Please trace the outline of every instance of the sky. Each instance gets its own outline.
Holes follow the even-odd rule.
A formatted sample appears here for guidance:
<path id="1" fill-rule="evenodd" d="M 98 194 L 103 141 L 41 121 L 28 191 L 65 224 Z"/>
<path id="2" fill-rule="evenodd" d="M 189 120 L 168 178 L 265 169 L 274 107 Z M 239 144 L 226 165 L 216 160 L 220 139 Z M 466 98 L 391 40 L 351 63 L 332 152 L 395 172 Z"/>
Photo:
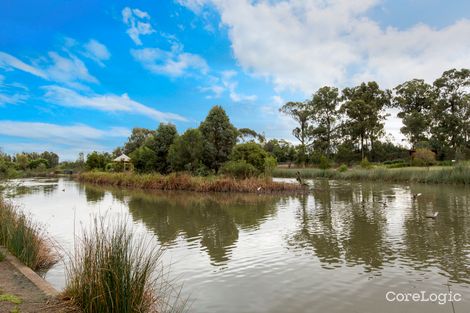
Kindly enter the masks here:
<path id="1" fill-rule="evenodd" d="M 470 2 L 463 0 L 283 0 L 135 0 L 131 1 L 61 0 L 1 0 L 0 5 L 0 147 L 5 152 L 56 151 L 63 160 L 75 160 L 79 152 L 110 151 L 124 143 L 133 127 L 156 129 L 160 122 L 176 124 L 179 132 L 198 126 L 213 105 L 224 107 L 236 128 L 248 127 L 265 134 L 267 138 L 283 138 L 296 142 L 291 133 L 295 124 L 290 118 L 279 113 L 278 108 L 288 101 L 302 101 L 309 98 L 319 87 L 327 85 L 343 88 L 374 79 L 383 88 L 391 88 L 409 79 L 420 78 L 432 83 L 445 69 L 470 68 Z M 393 111 L 386 123 L 387 137 L 396 142 L 402 142 L 401 123 Z"/>

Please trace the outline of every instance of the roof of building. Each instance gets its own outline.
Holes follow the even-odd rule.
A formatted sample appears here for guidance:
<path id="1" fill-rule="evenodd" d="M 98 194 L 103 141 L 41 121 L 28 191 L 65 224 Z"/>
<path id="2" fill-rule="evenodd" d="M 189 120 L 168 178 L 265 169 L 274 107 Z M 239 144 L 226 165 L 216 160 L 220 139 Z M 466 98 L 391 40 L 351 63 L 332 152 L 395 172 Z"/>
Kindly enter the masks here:
<path id="1" fill-rule="evenodd" d="M 112 161 L 119 162 L 130 162 L 131 160 L 131 158 L 124 154 L 123 154 L 119 156 Z"/>

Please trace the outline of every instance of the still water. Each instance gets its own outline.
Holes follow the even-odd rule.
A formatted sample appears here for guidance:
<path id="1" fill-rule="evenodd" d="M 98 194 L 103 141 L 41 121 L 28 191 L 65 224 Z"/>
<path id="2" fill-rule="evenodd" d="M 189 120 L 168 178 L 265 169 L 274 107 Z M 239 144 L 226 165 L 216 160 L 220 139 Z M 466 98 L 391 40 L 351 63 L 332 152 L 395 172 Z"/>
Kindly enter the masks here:
<path id="1" fill-rule="evenodd" d="M 424 312 L 470 312 L 470 189 L 464 187 L 345 182 L 318 180 L 310 182 L 315 186 L 310 194 L 298 196 L 282 196 L 129 191 L 88 185 L 62 179 L 33 179 L 11 181 L 18 186 L 7 190 L 8 196 L 43 225 L 49 234 L 66 251 L 72 251 L 76 229 L 86 227 L 94 216 L 102 214 L 124 216 L 135 228 L 135 232 L 144 232 L 165 248 L 163 263 L 170 266 L 170 278 L 183 285 L 182 293 L 192 300 L 191 312 L 211 313 L 220 312 Z M 386 296 L 389 291 L 396 293 L 446 293 L 461 294 L 462 300 L 439 304 L 435 302 L 388 302 Z M 46 274 L 45 278 L 59 289 L 64 287 L 64 265 L 60 262 Z M 425 217 L 435 212 L 440 213 L 436 219 Z M 413 199 L 413 194 L 422 193 L 417 199 Z"/>

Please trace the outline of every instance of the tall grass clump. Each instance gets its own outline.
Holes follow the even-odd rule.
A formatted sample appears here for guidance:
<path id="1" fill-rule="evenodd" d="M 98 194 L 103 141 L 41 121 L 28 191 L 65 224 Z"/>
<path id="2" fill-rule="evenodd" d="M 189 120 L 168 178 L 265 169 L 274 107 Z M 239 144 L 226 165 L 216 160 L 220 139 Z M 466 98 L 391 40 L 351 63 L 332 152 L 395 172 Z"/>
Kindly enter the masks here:
<path id="1" fill-rule="evenodd" d="M 109 221 L 104 218 L 95 218 L 93 225 L 89 230 L 85 230 L 83 234 L 67 267 L 67 283 L 65 292 L 84 313 L 99 313 L 103 312 L 130 313 L 162 312 L 168 310 L 168 288 L 162 282 L 163 276 L 160 265 L 161 250 L 152 245 L 150 241 L 137 238 L 134 234 L 126 225 L 125 221 Z"/>
<path id="2" fill-rule="evenodd" d="M 54 252 L 52 241 L 48 238 L 39 225 L 33 222 L 29 216 L 19 210 L 16 206 L 0 197 L 0 245 L 4 246 L 14 255 L 27 266 L 36 271 L 43 271 L 48 269 L 58 261 L 58 254 Z"/>

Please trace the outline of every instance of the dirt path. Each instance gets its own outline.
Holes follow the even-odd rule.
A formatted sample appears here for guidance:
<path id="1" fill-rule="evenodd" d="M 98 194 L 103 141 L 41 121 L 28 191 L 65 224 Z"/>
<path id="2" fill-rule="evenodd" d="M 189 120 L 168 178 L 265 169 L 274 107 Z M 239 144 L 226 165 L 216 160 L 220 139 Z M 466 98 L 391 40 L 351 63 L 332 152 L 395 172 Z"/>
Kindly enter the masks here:
<path id="1" fill-rule="evenodd" d="M 10 262 L 4 260 L 0 262 L 0 313 L 52 313 L 73 312 L 77 313 L 80 312 L 73 308 L 67 303 L 58 299 L 48 297 L 35 285 L 14 267 Z"/>

